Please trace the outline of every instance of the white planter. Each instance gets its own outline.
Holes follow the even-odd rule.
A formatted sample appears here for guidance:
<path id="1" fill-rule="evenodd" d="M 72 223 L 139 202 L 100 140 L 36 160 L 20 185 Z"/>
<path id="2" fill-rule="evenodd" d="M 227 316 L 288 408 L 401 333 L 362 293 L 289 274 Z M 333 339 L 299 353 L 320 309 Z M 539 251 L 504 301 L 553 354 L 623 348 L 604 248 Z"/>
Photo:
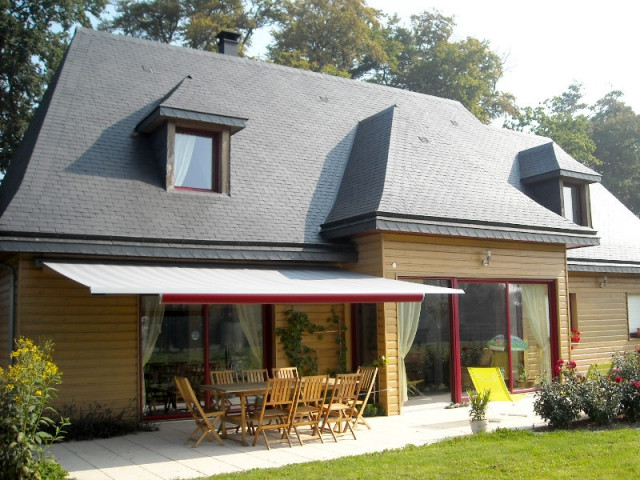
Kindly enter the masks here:
<path id="1" fill-rule="evenodd" d="M 473 433 L 486 432 L 487 430 L 488 424 L 488 420 L 470 420 L 470 424 L 472 432 Z"/>

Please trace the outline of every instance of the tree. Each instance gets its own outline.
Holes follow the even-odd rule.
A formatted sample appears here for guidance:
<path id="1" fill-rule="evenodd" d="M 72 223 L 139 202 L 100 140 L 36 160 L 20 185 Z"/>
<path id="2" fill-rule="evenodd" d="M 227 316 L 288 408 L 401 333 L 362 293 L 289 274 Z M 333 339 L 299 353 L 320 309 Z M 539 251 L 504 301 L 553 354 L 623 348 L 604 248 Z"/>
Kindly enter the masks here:
<path id="1" fill-rule="evenodd" d="M 110 19 L 105 20 L 99 25 L 100 29 L 146 39 L 167 43 L 174 43 L 198 49 L 213 51 L 217 50 L 216 35 L 223 30 L 237 31 L 243 34 L 242 45 L 248 46 L 255 31 L 274 22 L 279 16 L 281 9 L 277 0 L 150 0 L 146 1 L 132 0 L 118 0 L 115 6 L 116 14 Z"/>
<path id="2" fill-rule="evenodd" d="M 506 128 L 522 131 L 527 131 L 539 135 L 549 137 L 575 159 L 588 166 L 597 169 L 602 163 L 595 155 L 596 145 L 591 136 L 592 125 L 588 115 L 587 105 L 582 100 L 582 86 L 578 84 L 571 84 L 567 91 L 558 96 L 546 100 L 536 107 L 525 107 L 504 123 Z"/>
<path id="3" fill-rule="evenodd" d="M 314 71 L 350 77 L 367 56 L 383 62 L 385 53 L 373 34 L 379 25 L 380 12 L 367 6 L 364 0 L 299 0 L 285 2 L 279 29 L 273 33 L 274 41 L 268 48 L 268 58 L 276 63 Z"/>
<path id="4" fill-rule="evenodd" d="M 503 76 L 502 59 L 491 51 L 488 43 L 470 37 L 454 43 L 451 39 L 455 25 L 453 18 L 444 16 L 439 13 L 426 11 L 419 15 L 413 15 L 409 27 L 400 24 L 397 17 L 390 17 L 386 26 L 379 33 L 384 39 L 383 44 L 387 54 L 383 62 L 378 62 L 373 59 L 366 59 L 358 74 L 371 81 L 406 89 L 417 92 L 458 100 L 478 118 L 486 123 L 506 112 L 515 112 L 513 96 L 496 90 L 497 81 Z"/>
<path id="5" fill-rule="evenodd" d="M 607 94 L 592 107 L 594 113 L 591 119 L 593 140 L 596 146 L 595 156 L 603 162 L 599 169 L 603 176 L 602 183 L 622 202 L 637 215 L 640 215 L 640 115 L 635 114 L 632 109 L 620 100 L 623 94 L 619 91 L 614 91 Z"/>
<path id="6" fill-rule="evenodd" d="M 0 171 L 5 171 L 30 121 L 34 109 L 40 100 L 45 88 L 56 69 L 67 46 L 71 29 L 77 24 L 90 27 L 89 13 L 97 17 L 104 8 L 107 0 L 0 0 L 1 9 L 0 20 L 0 82 L 1 89 L 0 102 Z"/>

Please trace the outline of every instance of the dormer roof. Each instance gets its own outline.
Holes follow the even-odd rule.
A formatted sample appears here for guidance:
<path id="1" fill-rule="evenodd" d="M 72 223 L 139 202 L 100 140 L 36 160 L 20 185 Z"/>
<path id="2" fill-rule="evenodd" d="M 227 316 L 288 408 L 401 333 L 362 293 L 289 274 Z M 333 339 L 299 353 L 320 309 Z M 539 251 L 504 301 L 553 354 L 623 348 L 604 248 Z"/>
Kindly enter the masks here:
<path id="1" fill-rule="evenodd" d="M 518 159 L 520 170 L 520 175 L 521 181 L 525 184 L 534 183 L 550 179 L 555 179 L 560 178 L 576 180 L 587 183 L 591 183 L 600 182 L 601 175 L 588 167 L 575 160 L 554 142 L 549 142 L 522 151 L 518 153 Z"/>

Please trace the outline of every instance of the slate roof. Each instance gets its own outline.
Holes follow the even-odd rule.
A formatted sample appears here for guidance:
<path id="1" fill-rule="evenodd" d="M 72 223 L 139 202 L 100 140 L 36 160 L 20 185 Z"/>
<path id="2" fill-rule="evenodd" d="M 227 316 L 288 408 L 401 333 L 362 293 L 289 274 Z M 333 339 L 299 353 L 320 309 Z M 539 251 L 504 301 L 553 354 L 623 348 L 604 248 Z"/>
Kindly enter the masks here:
<path id="1" fill-rule="evenodd" d="M 629 210 L 612 194 L 603 186 L 599 184 L 589 185 L 590 190 L 592 222 L 600 237 L 600 245 L 596 246 L 575 249 L 568 252 L 568 267 L 570 271 L 613 273 L 640 273 L 640 219 Z"/>
<path id="2" fill-rule="evenodd" d="M 549 139 L 485 126 L 456 101 L 239 58 L 87 30 L 79 29 L 0 190 L 0 250 L 11 251 L 58 252 L 203 259 L 339 262 L 356 260 L 347 236 L 376 229 L 560 243 L 576 246 L 597 244 L 596 231 L 575 225 L 538 204 L 523 194 L 517 157 L 520 151 L 550 143 Z M 240 122 L 231 140 L 230 195 L 166 190 L 149 138 L 134 129 L 161 108 L 192 118 L 214 116 Z"/>

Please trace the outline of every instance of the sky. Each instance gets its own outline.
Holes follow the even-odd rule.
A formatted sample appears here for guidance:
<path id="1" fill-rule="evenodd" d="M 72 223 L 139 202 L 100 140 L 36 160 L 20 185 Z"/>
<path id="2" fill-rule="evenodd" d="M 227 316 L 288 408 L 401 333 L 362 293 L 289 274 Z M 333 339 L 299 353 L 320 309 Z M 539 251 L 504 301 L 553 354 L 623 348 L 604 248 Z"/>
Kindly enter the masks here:
<path id="1" fill-rule="evenodd" d="M 637 30 L 640 19 L 640 3 L 633 0 L 609 0 L 605 2 L 592 0 L 540 0 L 534 1 L 506 0 L 367 0 L 368 5 L 389 14 L 396 13 L 408 22 L 410 15 L 435 9 L 441 14 L 455 17 L 454 40 L 472 37 L 489 42 L 490 49 L 505 60 L 503 76 L 497 86 L 498 90 L 515 94 L 517 105 L 534 107 L 546 99 L 563 94 L 571 83 L 577 82 L 583 85 L 584 100 L 591 105 L 611 91 L 618 90 L 623 92 L 622 100 L 633 108 L 635 113 L 640 113 L 640 35 Z M 255 39 L 255 48 L 261 42 L 267 43 L 268 33 Z M 257 51 L 252 49 L 249 53 L 256 56 Z"/>

